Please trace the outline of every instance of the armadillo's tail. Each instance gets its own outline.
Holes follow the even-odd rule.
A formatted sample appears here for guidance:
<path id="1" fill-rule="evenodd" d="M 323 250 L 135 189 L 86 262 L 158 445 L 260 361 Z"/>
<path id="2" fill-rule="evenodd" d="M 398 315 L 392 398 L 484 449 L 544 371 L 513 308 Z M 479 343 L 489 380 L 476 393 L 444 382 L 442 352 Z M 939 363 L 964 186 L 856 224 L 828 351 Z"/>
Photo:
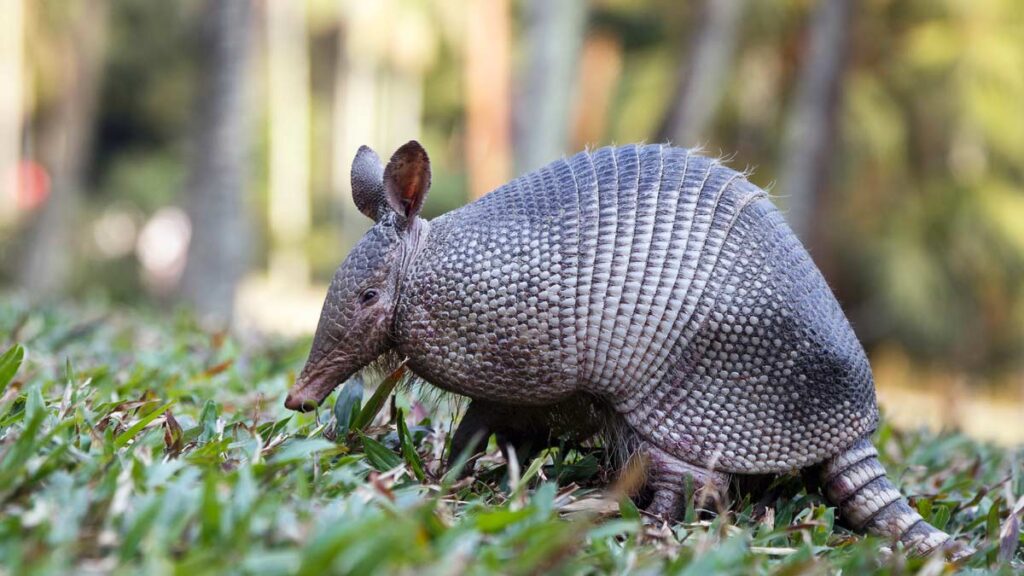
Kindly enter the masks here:
<path id="1" fill-rule="evenodd" d="M 869 439 L 861 439 L 849 448 L 825 463 L 821 470 L 821 482 L 826 498 L 838 507 L 842 518 L 853 529 L 901 542 L 910 553 L 925 557 L 941 549 L 953 562 L 959 562 L 974 553 L 973 549 L 955 540 L 949 535 L 926 522 L 909 504 L 899 491 L 889 480 L 878 458 L 877 451 Z"/>

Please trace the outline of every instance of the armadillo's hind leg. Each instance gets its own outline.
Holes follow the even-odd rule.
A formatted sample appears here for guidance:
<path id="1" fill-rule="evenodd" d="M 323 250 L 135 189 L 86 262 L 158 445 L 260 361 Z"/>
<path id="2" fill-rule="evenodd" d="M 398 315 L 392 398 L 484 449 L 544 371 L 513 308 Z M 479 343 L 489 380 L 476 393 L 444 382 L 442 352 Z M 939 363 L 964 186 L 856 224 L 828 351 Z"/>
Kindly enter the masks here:
<path id="1" fill-rule="evenodd" d="M 953 561 L 959 561 L 973 554 L 973 550 L 954 540 L 949 535 L 927 523 L 908 503 L 899 491 L 889 480 L 884 469 L 877 458 L 878 452 L 868 439 L 862 439 L 826 463 L 821 470 L 821 482 L 826 498 L 839 508 L 841 517 L 850 527 L 902 543 L 913 555 L 925 556 L 942 549 Z"/>
<path id="2" fill-rule="evenodd" d="M 646 510 L 650 514 L 668 520 L 672 520 L 680 516 L 685 507 L 687 477 L 692 478 L 694 504 L 699 509 L 718 510 L 725 501 L 730 479 L 729 475 L 685 462 L 651 445 L 646 445 L 642 448 L 648 460 L 647 477 L 647 486 L 653 497 Z"/>

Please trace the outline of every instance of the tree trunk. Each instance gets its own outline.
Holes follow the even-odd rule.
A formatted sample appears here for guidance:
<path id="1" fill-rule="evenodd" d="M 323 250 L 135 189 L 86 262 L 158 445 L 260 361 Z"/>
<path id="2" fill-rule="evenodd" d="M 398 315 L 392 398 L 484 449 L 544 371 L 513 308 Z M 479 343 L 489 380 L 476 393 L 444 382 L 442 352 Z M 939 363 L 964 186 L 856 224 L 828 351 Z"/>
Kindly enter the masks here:
<path id="1" fill-rule="evenodd" d="M 368 145 L 384 156 L 390 152 L 381 148 L 375 140 L 377 123 L 377 88 L 378 60 L 376 54 L 371 51 L 361 54 L 354 54 L 350 47 L 350 29 L 364 23 L 343 10 L 339 10 L 339 30 L 336 63 L 334 71 L 334 85 L 332 113 L 332 159 L 331 163 L 332 187 L 340 211 L 341 229 L 343 244 L 346 248 L 355 244 L 371 223 L 357 209 L 352 198 L 350 167 L 360 145 Z"/>
<path id="2" fill-rule="evenodd" d="M 270 134 L 269 219 L 271 238 L 269 272 L 272 281 L 282 283 L 308 283 L 310 266 L 304 245 L 311 223 L 310 172 L 310 96 L 309 63 L 305 1 L 285 1 L 267 1 L 267 31 Z"/>
<path id="3" fill-rule="evenodd" d="M 39 157 L 51 176 L 50 194 L 31 223 L 19 270 L 19 279 L 23 288 L 34 297 L 46 298 L 61 294 L 67 287 L 76 250 L 72 240 L 78 203 L 87 164 L 90 157 L 101 78 L 108 6 L 106 0 L 90 0 L 76 5 L 79 9 L 71 22 L 67 40 L 63 48 L 65 55 L 64 86 L 56 106 L 56 113 L 41 123 L 39 140 Z"/>
<path id="4" fill-rule="evenodd" d="M 351 198 L 350 165 L 360 145 L 370 146 L 386 161 L 396 149 L 410 140 L 421 138 L 424 101 L 424 78 L 432 63 L 435 42 L 434 31 L 426 9 L 416 3 L 389 2 L 373 3 L 355 3 L 342 0 L 339 6 L 339 37 L 334 80 L 332 186 L 338 197 L 346 243 L 350 245 L 360 238 L 371 223 L 356 208 Z"/>
<path id="5" fill-rule="evenodd" d="M 581 53 L 578 75 L 578 94 L 574 119 L 572 149 L 578 150 L 588 146 L 600 145 L 607 132 L 607 127 L 615 93 L 621 76 L 623 55 L 621 42 L 617 36 L 606 32 L 598 32 L 591 35 L 585 40 Z"/>
<path id="6" fill-rule="evenodd" d="M 676 84 L 667 114 L 658 132 L 658 141 L 669 140 L 680 146 L 690 147 L 698 145 L 720 102 L 732 65 L 737 39 L 737 34 L 744 6 L 744 0 L 705 0 L 699 22 L 695 29 L 692 42 L 687 48 L 687 54 L 680 58 L 681 65 L 678 71 Z"/>
<path id="7" fill-rule="evenodd" d="M 465 77 L 467 117 L 466 140 L 466 154 L 471 198 L 477 198 L 508 180 L 510 164 L 510 21 L 508 0 L 470 0 L 466 7 Z"/>
<path id="8" fill-rule="evenodd" d="M 517 102 L 515 113 L 515 152 L 517 173 L 523 173 L 537 168 L 565 154 L 568 141 L 568 133 L 572 120 L 570 107 L 572 102 L 578 61 L 586 20 L 586 3 L 582 0 L 529 0 L 525 7 L 525 47 L 527 54 L 525 69 L 522 75 L 524 88 Z"/>
<path id="9" fill-rule="evenodd" d="M 237 287 L 246 267 L 248 230 L 244 197 L 247 183 L 246 168 L 249 140 L 245 110 L 246 76 L 252 17 L 251 0 L 207 0 L 202 19 L 202 69 L 195 111 L 194 137 L 187 195 L 187 208 L 192 224 L 192 233 L 183 280 L 183 294 L 204 321 L 225 326 L 232 317 Z"/>
<path id="10" fill-rule="evenodd" d="M 17 168 L 20 158 L 21 138 L 23 69 L 23 31 L 24 11 L 23 0 L 0 0 L 0 228 L 9 224 L 14 218 L 15 196 L 18 184 L 17 175 Z"/>
<path id="11" fill-rule="evenodd" d="M 796 233 L 814 252 L 822 247 L 821 229 L 817 227 L 823 192 L 826 186 L 837 130 L 837 117 L 848 45 L 853 0 L 820 0 L 812 19 L 809 43 L 805 52 L 805 60 L 798 82 L 796 98 L 785 129 L 785 152 L 779 176 L 780 190 L 786 199 L 787 219 Z"/>

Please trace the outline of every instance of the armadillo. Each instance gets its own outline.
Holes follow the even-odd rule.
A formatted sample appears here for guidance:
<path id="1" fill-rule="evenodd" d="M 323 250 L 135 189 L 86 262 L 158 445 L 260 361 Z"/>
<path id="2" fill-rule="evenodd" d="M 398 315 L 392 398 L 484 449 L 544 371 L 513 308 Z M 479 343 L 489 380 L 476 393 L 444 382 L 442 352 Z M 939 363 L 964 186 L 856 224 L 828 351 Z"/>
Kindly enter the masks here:
<path id="1" fill-rule="evenodd" d="M 335 387 L 385 353 L 398 352 L 417 376 L 444 390 L 470 397 L 472 403 L 452 443 L 464 446 L 472 432 L 493 430 L 520 418 L 519 429 L 543 426 L 544 418 L 526 418 L 552 407 L 582 403 L 585 409 L 572 411 L 581 430 L 593 428 L 588 400 L 609 407 L 648 460 L 649 513 L 671 519 L 683 509 L 687 475 L 705 490 L 723 491 L 731 476 L 813 471 L 824 494 L 851 528 L 885 537 L 922 556 L 940 550 L 962 557 L 972 551 L 922 519 L 888 478 L 870 438 L 879 421 L 873 378 L 866 355 L 828 284 L 765 191 L 719 161 L 670 145 L 633 145 L 584 151 L 518 178 L 463 207 L 428 221 L 418 216 L 431 182 L 428 155 L 415 140 L 398 148 L 385 168 L 370 148 L 360 148 L 351 167 L 354 204 L 375 223 L 334 273 L 308 359 L 284 404 L 300 411 L 321 403 Z"/>

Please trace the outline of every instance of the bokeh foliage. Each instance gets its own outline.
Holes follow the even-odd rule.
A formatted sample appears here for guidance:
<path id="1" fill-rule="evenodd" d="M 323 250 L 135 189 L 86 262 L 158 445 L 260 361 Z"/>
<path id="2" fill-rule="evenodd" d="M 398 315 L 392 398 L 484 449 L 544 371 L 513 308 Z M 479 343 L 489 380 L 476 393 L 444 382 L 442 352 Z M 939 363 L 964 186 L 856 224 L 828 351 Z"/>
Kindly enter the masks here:
<path id="1" fill-rule="evenodd" d="M 1024 361 L 1024 118 L 1024 12 L 1016 0 L 872 0 L 857 2 L 850 24 L 852 38 L 838 114 L 840 131 L 822 208 L 816 213 L 826 237 L 811 248 L 868 348 L 894 344 L 917 360 L 971 373 L 1002 374 L 1020 370 Z M 103 83 L 80 230 L 77 293 L 103 294 L 134 302 L 144 295 L 131 254 L 112 262 L 98 257 L 89 240 L 89 224 L 113 205 L 141 220 L 163 205 L 181 204 L 199 54 L 195 47 L 200 15 L 197 2 L 159 3 L 130 0 L 111 3 Z M 723 100 L 700 143 L 709 153 L 726 155 L 735 168 L 753 168 L 752 181 L 770 189 L 784 208 L 788 191 L 776 182 L 784 151 L 782 135 L 808 42 L 808 18 L 816 3 L 802 0 L 745 3 L 739 42 Z M 699 7 L 666 0 L 627 2 L 606 0 L 589 3 L 588 32 L 614 36 L 621 50 L 622 68 L 606 118 L 599 119 L 607 129 L 596 145 L 653 139 L 666 110 L 682 53 L 700 17 Z M 466 200 L 464 60 L 452 1 L 409 2 L 429 27 L 428 73 L 423 76 L 422 138 L 434 159 L 434 188 L 424 212 L 429 217 L 461 205 Z M 333 192 L 330 147 L 315 145 L 310 161 L 314 216 L 307 247 L 317 280 L 326 280 L 348 245 L 361 232 L 360 219 L 341 219 L 343 201 Z M 62 70 L 59 40 L 75 13 L 68 3 L 40 2 L 29 7 L 27 56 L 34 80 L 29 100 L 33 123 L 52 115 Z M 313 140 L 321 144 L 332 123 L 333 69 L 342 29 L 337 2 L 310 2 L 308 13 Z M 252 240 L 255 264 L 263 264 L 269 245 L 266 228 L 267 148 L 264 61 L 253 60 L 254 139 L 249 204 L 261 232 Z M 521 28 L 521 4 L 513 2 L 515 32 Z M 513 33 L 513 51 L 518 59 L 523 41 Z M 17 255 L 12 242 L 3 252 L 5 262 Z"/>
<path id="2" fill-rule="evenodd" d="M 1015 0 L 874 1 L 857 3 L 840 112 L 840 141 L 819 218 L 826 239 L 811 248 L 868 346 L 894 342 L 917 359 L 975 372 L 1000 372 L 1021 367 L 1024 332 L 1024 118 L 1019 110 L 1024 97 L 1024 12 Z M 198 2 L 157 3 L 132 0 L 112 3 L 95 143 L 91 155 L 82 237 L 90 220 L 112 205 L 142 217 L 165 205 L 180 203 L 197 72 Z M 724 154 L 736 168 L 753 167 L 755 182 L 770 188 L 784 208 L 787 191 L 774 186 L 782 156 L 782 129 L 802 61 L 812 1 L 781 0 L 746 4 L 732 71 L 715 119 L 699 144 L 712 154 Z M 698 21 L 698 7 L 660 0 L 641 2 L 593 2 L 590 7 L 588 31 L 616 38 L 624 60 L 607 119 L 605 135 L 589 145 L 651 139 L 667 109 L 681 51 Z M 451 2 L 414 2 L 432 32 L 431 69 L 424 79 L 423 137 L 434 160 L 434 188 L 424 213 L 431 217 L 466 201 L 466 168 L 460 147 L 465 128 L 461 50 Z M 31 7 L 28 54 L 35 85 L 31 109 L 37 119 L 47 117 L 60 74 L 59 51 L 52 48 L 75 11 L 61 3 L 41 2 Z M 312 160 L 314 219 L 308 247 L 317 278 L 328 278 L 345 245 L 360 233 L 338 229 L 341 204 L 332 190 L 329 152 L 316 147 Z M 335 4 L 312 2 L 308 15 L 314 126 L 320 135 L 331 125 L 332 71 L 340 33 Z M 80 262 L 79 289 L 131 300 L 142 294 L 132 258 L 96 263 L 86 241 Z M 250 206 L 255 217 L 265 219 L 266 132 L 258 128 L 252 157 Z M 267 243 L 265 233 L 254 239 L 255 262 L 262 262 Z M 265 84 L 254 82 L 252 101 L 260 104 Z M 254 106 L 254 126 L 266 122 L 260 106 Z"/>

